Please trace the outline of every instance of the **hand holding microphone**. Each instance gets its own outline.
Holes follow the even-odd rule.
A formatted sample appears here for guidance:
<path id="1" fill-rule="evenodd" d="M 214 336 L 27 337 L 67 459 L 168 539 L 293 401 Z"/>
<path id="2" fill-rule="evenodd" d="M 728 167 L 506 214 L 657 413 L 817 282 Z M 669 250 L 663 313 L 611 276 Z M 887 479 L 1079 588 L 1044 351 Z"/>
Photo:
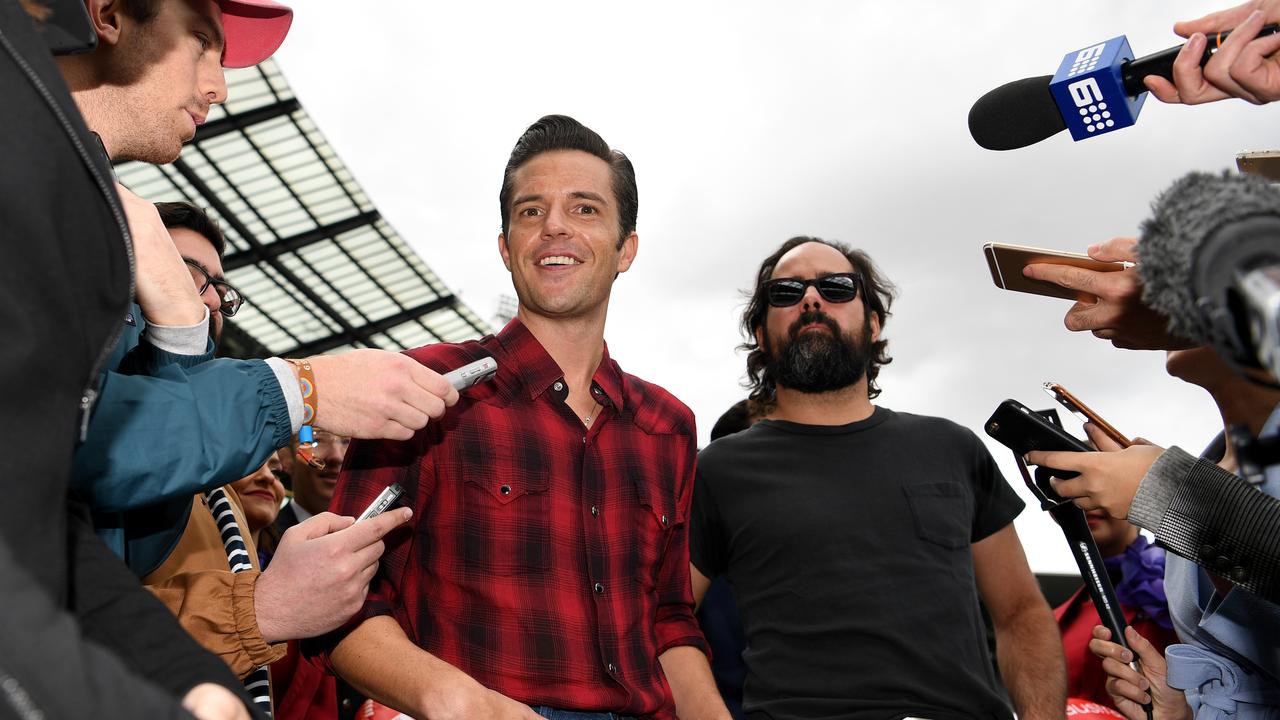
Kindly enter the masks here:
<path id="1" fill-rule="evenodd" d="M 1088 649 L 1102 661 L 1102 667 L 1108 676 L 1106 688 L 1117 708 L 1130 720 L 1141 720 L 1146 717 L 1153 717 L 1157 720 L 1191 720 L 1193 714 L 1182 691 L 1169 686 L 1166 681 L 1167 664 L 1161 652 L 1132 627 L 1127 627 L 1124 632 L 1128 648 L 1112 641 L 1112 631 L 1102 626 L 1095 626 Z M 1153 710 L 1151 716 L 1145 712 L 1144 703 Z M 1135 669 L 1131 664 L 1136 658 L 1141 664 Z"/>
<path id="2" fill-rule="evenodd" d="M 980 146 L 992 150 L 1009 150 L 1030 146 L 1067 129 L 1076 141 L 1097 137 L 1135 124 L 1149 90 L 1166 102 L 1201 103 L 1236 95 L 1257 103 L 1280 97 L 1280 59 L 1273 57 L 1280 49 L 1280 24 L 1265 24 L 1267 18 L 1280 19 L 1280 0 L 1256 0 L 1244 6 L 1176 26 L 1175 30 L 1192 35 L 1190 43 L 1137 58 L 1123 35 L 1066 54 L 1055 74 L 1012 81 L 983 95 L 971 108 L 968 119 L 971 135 Z"/>
<path id="3" fill-rule="evenodd" d="M 1160 100 L 1167 103 L 1198 104 L 1236 97 L 1258 105 L 1280 99 L 1280 35 L 1259 35 L 1265 23 L 1280 21 L 1280 0 L 1252 0 L 1236 7 L 1210 14 L 1198 19 L 1175 24 L 1174 33 L 1189 39 L 1172 64 L 1172 82 L 1165 77 L 1151 76 L 1145 78 L 1145 86 Z M 1199 61 L 1216 33 L 1232 29 L 1231 34 L 1207 63 Z"/>

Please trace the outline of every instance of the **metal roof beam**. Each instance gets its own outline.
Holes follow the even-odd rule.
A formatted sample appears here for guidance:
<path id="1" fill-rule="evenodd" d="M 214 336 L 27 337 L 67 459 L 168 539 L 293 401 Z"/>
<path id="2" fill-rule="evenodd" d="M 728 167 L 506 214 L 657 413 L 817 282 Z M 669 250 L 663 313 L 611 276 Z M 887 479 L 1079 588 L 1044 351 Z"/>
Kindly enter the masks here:
<path id="1" fill-rule="evenodd" d="M 450 294 L 421 305 L 403 310 L 380 320 L 374 321 L 360 328 L 361 332 L 373 335 L 386 332 L 396 327 L 442 309 L 453 307 L 457 301 L 455 296 Z M 350 343 L 350 340 L 339 333 L 302 344 L 288 351 L 280 353 L 280 357 L 305 357 L 324 353 Z"/>
<path id="2" fill-rule="evenodd" d="M 301 293 L 316 311 L 323 313 L 341 328 L 342 343 L 357 343 L 372 347 L 376 347 L 371 338 L 372 333 L 353 327 L 334 307 L 324 300 L 307 284 L 302 281 L 276 257 L 265 257 L 263 264 L 269 266 Z M 179 157 L 172 165 L 204 198 L 250 247 L 250 251 L 261 252 L 266 248 L 219 197 L 188 164 Z"/>
<path id="3" fill-rule="evenodd" d="M 229 113 L 223 117 L 200 126 L 193 141 L 199 143 L 238 130 L 244 130 L 251 126 L 280 117 L 289 115 L 301 109 L 299 101 L 295 98 L 290 98 L 251 110 L 233 114 Z"/>
<path id="4" fill-rule="evenodd" d="M 371 210 L 331 224 L 323 226 L 268 244 L 261 245 L 261 249 L 254 247 L 227 255 L 223 260 L 223 269 L 227 272 L 253 264 L 258 261 L 270 258 L 277 258 L 282 255 L 359 228 L 371 225 L 381 217 L 379 211 Z"/>

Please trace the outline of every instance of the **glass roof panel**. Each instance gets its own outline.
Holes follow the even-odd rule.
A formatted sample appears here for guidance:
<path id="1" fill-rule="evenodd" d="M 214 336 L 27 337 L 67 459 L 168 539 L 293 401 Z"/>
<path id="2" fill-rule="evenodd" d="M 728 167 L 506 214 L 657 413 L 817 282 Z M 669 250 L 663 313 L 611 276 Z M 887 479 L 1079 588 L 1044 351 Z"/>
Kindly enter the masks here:
<path id="1" fill-rule="evenodd" d="M 250 301 L 228 322 L 249 337 L 249 346 L 222 349 L 236 356 L 266 355 L 295 356 L 363 347 L 401 349 L 438 341 L 463 341 L 493 330 L 458 299 L 381 216 L 300 104 L 274 60 L 254 68 L 227 71 L 229 102 L 212 110 L 206 123 L 174 164 L 162 167 L 127 162 L 116 169 L 123 184 L 151 201 L 189 201 L 205 209 L 219 224 L 228 239 L 224 261 L 227 277 Z"/>

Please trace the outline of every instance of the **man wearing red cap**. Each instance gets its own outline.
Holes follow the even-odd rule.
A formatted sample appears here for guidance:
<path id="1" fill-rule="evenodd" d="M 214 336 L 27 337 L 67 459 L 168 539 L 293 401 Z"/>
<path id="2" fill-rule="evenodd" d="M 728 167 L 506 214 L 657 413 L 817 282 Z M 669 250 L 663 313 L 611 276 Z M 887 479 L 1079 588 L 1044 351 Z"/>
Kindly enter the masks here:
<path id="1" fill-rule="evenodd" d="M 142 575 L 155 568 L 156 553 L 136 550 L 174 547 L 163 528 L 181 527 L 191 512 L 190 494 L 208 491 L 240 476 L 286 442 L 302 423 L 303 405 L 296 368 L 283 360 L 213 361 L 205 323 L 216 329 L 221 318 L 192 292 L 191 275 L 156 220 L 154 211 L 121 188 L 134 237 L 139 304 L 148 328 L 141 342 L 129 335 L 141 354 L 162 352 L 166 382 L 177 372 L 185 406 L 173 411 L 172 392 L 147 377 L 108 371 L 85 444 L 78 450 L 72 484 L 94 506 L 97 531 Z M 112 158 L 164 164 L 175 159 L 212 107 L 227 98 L 222 68 L 254 65 L 271 55 L 287 33 L 293 11 L 272 1 L 88 0 L 88 18 L 100 42 L 94 53 L 60 58 L 60 67 L 84 116 Z M 337 358 L 311 358 L 320 401 L 313 424 L 347 436 L 394 437 L 417 429 L 451 402 L 452 389 L 436 374 L 393 352 L 360 351 Z M 257 665 L 280 655 L 262 650 L 263 644 L 331 630 L 343 618 L 328 620 L 306 632 L 268 633 L 262 609 L 303 582 L 258 582 L 253 573 L 233 574 L 216 535 L 208 553 L 187 553 L 189 572 L 170 580 L 166 601 L 196 638 L 239 669 L 244 653 L 228 654 L 226 648 L 253 645 Z M 285 538 L 285 543 L 310 543 L 340 559 L 367 556 L 369 530 L 384 533 L 387 527 L 348 528 L 350 521 L 323 514 Z M 155 443 L 132 419 L 139 415 L 162 419 L 171 437 L 201 437 L 201 451 L 175 444 L 173 465 L 156 461 L 154 453 L 137 452 L 140 443 Z M 235 612 L 220 613 L 221 624 L 183 600 L 183 588 L 221 588 Z M 263 668 L 242 675 L 259 705 L 270 709 Z M 367 584 L 366 572 L 344 574 L 345 581 Z M 177 496 L 186 498 L 177 504 L 157 502 Z M 388 513 L 388 526 L 405 518 Z"/>
<path id="2" fill-rule="evenodd" d="M 61 57 L 58 64 L 91 130 L 100 137 L 112 161 L 135 160 L 156 164 L 172 163 L 206 118 L 211 106 L 227 100 L 223 69 L 254 66 L 270 57 L 284 40 L 292 21 L 292 9 L 268 0 L 87 0 L 90 20 L 98 36 L 98 48 L 91 53 Z"/>
<path id="3" fill-rule="evenodd" d="M 85 637 L 109 647 L 134 672 L 180 698 L 200 718 L 246 717 L 245 704 L 227 692 L 226 671 L 197 659 L 187 640 L 87 528 L 83 502 L 100 483 L 132 478 L 133 489 L 148 492 L 167 467 L 130 468 L 130 457 L 111 453 L 133 434 L 184 459 L 165 491 L 188 493 L 235 479 L 287 440 L 304 416 L 296 374 L 283 360 L 237 365 L 241 383 L 258 388 L 256 405 L 244 411 L 269 418 L 236 454 L 221 454 L 216 440 L 200 432 L 202 404 L 172 400 L 198 395 L 191 361 L 206 352 L 208 317 L 188 273 L 154 213 L 139 213 L 143 204 L 113 183 L 103 150 L 112 160 L 173 161 L 212 105 L 226 99 L 222 66 L 248 66 L 269 57 L 287 32 L 293 13 L 278 3 L 198 0 L 87 0 L 84 18 L 98 47 L 88 54 L 58 58 L 59 78 L 31 18 L 48 21 L 50 10 L 35 0 L 21 0 L 21 9 L 4 0 L 0 5 L 0 78 L 6 100 L 0 118 L 7 169 L 0 178 L 0 266 L 7 269 L 0 330 L 15 341 L 0 356 L 0 394 L 7 400 L 0 418 L 3 452 L 4 491 L 11 514 L 0 535 L 54 605 L 76 613 Z M 314 362 L 314 382 L 324 400 L 312 409 L 316 426 L 360 437 L 405 437 L 456 398 L 440 378 L 394 353 L 364 351 Z M 178 358 L 163 383 L 144 376 L 110 378 L 109 351 L 119 336 L 136 268 L 136 297 L 156 313 L 146 318 L 159 352 Z M 78 444 L 77 467 L 88 466 L 92 482 L 67 491 L 69 455 Z M 119 704 L 98 706 L 99 717 L 137 717 Z M 28 688 L 59 687 L 19 666 Z M 109 427 L 101 418 L 113 416 L 148 420 Z M 173 428 L 183 427 L 166 439 L 140 426 Z M 184 342 L 200 335 L 200 349 L 184 351 Z M 225 371 L 233 360 L 203 363 Z M 57 692 L 40 693 L 42 699 L 62 701 Z M 168 385 L 169 399 L 155 392 L 156 385 Z M 355 380 L 376 377 L 374 390 Z M 59 15 L 45 29 L 63 26 Z"/>
<path id="4" fill-rule="evenodd" d="M 92 532 L 84 503 L 68 486 L 73 449 L 84 437 L 101 370 L 128 309 L 134 265 L 126 214 L 111 181 L 110 165 L 74 103 L 52 57 L 68 27 L 76 29 L 73 46 L 83 48 L 85 39 L 74 4 L 62 3 L 54 16 L 45 2 L 0 0 L 0 158 L 0 286 L 0 331 L 6 339 L 0 363 L 0 489 L 7 514 L 0 531 L 7 562 L 0 585 L 0 604 L 13 621 L 2 634 L 28 647 L 0 653 L 0 716 L 131 718 L 245 718 L 248 699 L 219 659 L 202 652 Z M 133 73 L 101 79 L 110 85 L 139 74 L 153 56 L 134 55 Z"/>

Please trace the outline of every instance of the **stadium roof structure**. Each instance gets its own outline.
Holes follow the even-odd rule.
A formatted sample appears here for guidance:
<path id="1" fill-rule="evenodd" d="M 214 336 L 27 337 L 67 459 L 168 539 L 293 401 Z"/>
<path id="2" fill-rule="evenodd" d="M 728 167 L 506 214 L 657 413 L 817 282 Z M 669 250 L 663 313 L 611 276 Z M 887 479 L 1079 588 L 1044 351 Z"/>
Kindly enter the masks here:
<path id="1" fill-rule="evenodd" d="M 121 183 L 152 202 L 186 200 L 206 209 L 221 226 L 228 241 L 222 264 L 228 278 L 249 300 L 224 326 L 221 353 L 237 357 L 306 356 L 348 348 L 373 347 L 397 350 L 440 341 L 455 342 L 487 334 L 491 328 L 457 298 L 381 216 L 303 108 L 273 60 L 254 68 L 227 71 L 229 102 L 214 109 L 176 162 L 163 167 L 131 162 L 116 167 Z"/>

